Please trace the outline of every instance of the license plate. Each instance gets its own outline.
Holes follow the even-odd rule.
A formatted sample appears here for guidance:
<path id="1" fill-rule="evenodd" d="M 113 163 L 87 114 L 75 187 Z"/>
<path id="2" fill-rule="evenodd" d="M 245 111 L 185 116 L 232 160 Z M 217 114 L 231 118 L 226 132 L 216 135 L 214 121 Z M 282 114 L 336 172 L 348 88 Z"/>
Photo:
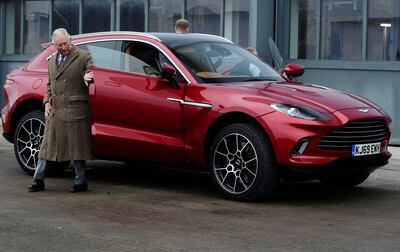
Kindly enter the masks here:
<path id="1" fill-rule="evenodd" d="M 352 145 L 352 156 L 358 156 L 371 155 L 380 153 L 381 147 L 381 143 L 372 143 L 370 144 L 360 144 Z"/>

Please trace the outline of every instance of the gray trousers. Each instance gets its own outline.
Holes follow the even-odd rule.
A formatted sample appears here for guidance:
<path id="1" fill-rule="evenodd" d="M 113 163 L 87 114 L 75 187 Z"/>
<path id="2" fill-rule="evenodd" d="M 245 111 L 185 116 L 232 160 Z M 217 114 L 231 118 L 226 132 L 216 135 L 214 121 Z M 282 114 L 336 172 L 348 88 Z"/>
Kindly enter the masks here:
<path id="1" fill-rule="evenodd" d="M 85 164 L 86 164 L 85 160 L 73 160 L 75 173 L 75 179 L 74 184 L 79 185 L 77 184 L 82 184 L 86 183 L 87 180 L 86 175 L 86 170 Z M 47 162 L 46 160 L 38 159 L 38 161 L 35 172 L 34 177 L 36 179 L 44 180 L 45 178 L 46 173 L 47 169 Z"/>

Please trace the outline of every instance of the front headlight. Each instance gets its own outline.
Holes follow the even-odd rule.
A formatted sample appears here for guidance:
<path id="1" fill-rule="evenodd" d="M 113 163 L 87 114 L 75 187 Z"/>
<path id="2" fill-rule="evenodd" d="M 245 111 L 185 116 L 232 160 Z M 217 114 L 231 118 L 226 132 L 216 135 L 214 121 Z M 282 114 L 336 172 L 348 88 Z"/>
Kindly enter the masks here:
<path id="1" fill-rule="evenodd" d="M 276 110 L 288 116 L 289 116 L 306 120 L 321 121 L 329 121 L 329 117 L 322 113 L 315 110 L 309 108 L 292 105 L 286 104 L 270 104 L 271 107 Z"/>

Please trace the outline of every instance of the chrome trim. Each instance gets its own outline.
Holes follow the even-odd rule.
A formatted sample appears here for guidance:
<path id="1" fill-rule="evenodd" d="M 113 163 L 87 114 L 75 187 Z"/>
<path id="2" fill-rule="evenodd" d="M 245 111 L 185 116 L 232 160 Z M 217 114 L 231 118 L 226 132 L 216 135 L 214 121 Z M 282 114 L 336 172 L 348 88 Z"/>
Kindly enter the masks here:
<path id="1" fill-rule="evenodd" d="M 127 31 L 112 31 L 110 32 L 102 32 L 88 33 L 76 35 L 71 36 L 72 39 L 79 39 L 83 38 L 96 36 L 113 35 L 132 35 L 141 36 L 157 40 L 157 41 L 161 42 L 161 40 L 157 37 L 152 34 L 146 33 L 137 32 Z"/>
<path id="2" fill-rule="evenodd" d="M 208 108 L 210 108 L 211 110 L 212 106 L 213 105 L 205 103 L 191 102 L 182 101 L 181 104 L 186 105 L 199 107 Z"/>
<path id="3" fill-rule="evenodd" d="M 212 109 L 213 106 L 211 104 L 205 103 L 195 102 L 191 102 L 185 101 L 181 99 L 171 98 L 167 98 L 167 100 L 177 102 L 183 105 L 185 105 L 199 107 Z"/>
<path id="4" fill-rule="evenodd" d="M 326 90 L 329 90 L 329 88 L 321 85 L 311 84 L 310 83 L 311 86 L 319 88 Z"/>
<path id="5" fill-rule="evenodd" d="M 46 58 L 46 59 L 48 62 L 51 58 L 52 57 L 57 54 L 57 51 L 55 52 Z"/>
<path id="6" fill-rule="evenodd" d="M 180 103 L 184 101 L 181 99 L 171 98 L 167 98 L 167 100 L 172 101 L 173 101 Z"/>

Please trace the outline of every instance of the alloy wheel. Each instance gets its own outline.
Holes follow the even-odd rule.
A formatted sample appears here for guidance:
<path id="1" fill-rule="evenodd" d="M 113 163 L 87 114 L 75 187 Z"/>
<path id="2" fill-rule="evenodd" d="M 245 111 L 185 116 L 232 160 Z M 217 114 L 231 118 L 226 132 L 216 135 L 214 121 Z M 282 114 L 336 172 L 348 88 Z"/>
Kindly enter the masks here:
<path id="1" fill-rule="evenodd" d="M 29 169 L 34 171 L 36 167 L 38 159 L 38 155 L 43 138 L 44 130 L 44 126 L 45 126 L 43 122 L 37 118 L 29 118 L 24 121 L 18 129 L 16 133 L 16 142 L 13 144 L 16 144 L 16 151 L 20 161 L 22 162 L 25 167 Z"/>
<path id="2" fill-rule="evenodd" d="M 225 136 L 218 142 L 213 155 L 213 162 L 214 172 L 219 183 L 227 192 L 234 194 L 239 194 L 248 190 L 252 185 L 257 177 L 258 167 L 258 159 L 256 150 L 250 140 L 241 134 L 233 133 Z"/>

